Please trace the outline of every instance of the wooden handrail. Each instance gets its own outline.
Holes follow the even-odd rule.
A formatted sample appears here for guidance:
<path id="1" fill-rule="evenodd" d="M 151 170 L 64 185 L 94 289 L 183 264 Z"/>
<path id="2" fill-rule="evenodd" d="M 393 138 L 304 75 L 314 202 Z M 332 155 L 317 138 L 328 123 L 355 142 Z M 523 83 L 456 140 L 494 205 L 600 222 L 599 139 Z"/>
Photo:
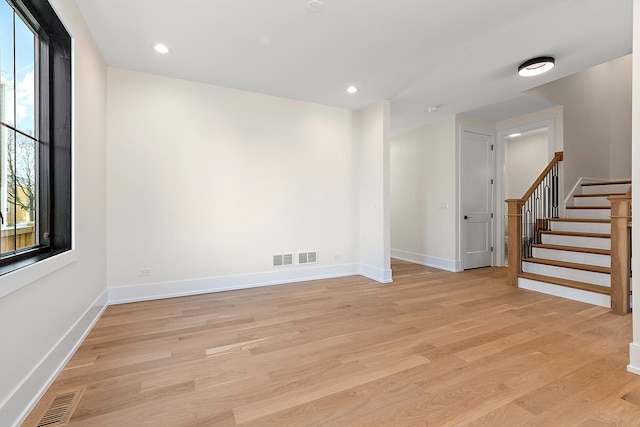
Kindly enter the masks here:
<path id="1" fill-rule="evenodd" d="M 563 151 L 559 152 L 556 152 L 553 158 L 549 164 L 535 181 L 522 198 L 523 200 L 527 200 L 533 193 L 537 187 L 541 184 L 543 180 L 558 162 L 563 160 Z"/>

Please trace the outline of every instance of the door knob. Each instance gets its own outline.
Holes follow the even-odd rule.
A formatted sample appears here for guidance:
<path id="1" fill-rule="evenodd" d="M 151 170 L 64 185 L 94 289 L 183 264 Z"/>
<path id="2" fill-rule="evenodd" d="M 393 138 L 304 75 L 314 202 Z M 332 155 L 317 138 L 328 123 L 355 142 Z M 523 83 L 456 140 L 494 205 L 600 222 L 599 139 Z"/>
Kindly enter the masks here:
<path id="1" fill-rule="evenodd" d="M 472 217 L 470 216 L 464 215 L 464 219 L 466 220 L 467 219 L 472 219 Z"/>

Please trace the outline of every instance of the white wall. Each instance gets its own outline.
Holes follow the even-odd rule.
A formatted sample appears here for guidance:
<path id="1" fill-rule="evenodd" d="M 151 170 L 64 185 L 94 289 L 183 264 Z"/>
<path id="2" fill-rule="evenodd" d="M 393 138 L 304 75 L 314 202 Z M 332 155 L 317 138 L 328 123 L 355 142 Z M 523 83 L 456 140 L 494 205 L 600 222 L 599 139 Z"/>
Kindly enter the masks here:
<path id="1" fill-rule="evenodd" d="M 633 111 L 632 120 L 632 180 L 634 184 L 640 182 L 640 55 L 633 55 L 633 61 L 632 77 L 633 81 L 632 90 L 632 107 Z M 637 310 L 640 305 L 640 292 L 635 291 L 632 295 L 632 306 L 637 308 L 632 312 L 633 320 L 633 340 L 630 344 L 630 358 L 628 370 L 636 374 L 640 374 L 640 315 Z M 633 48 L 634 52 L 640 48 L 640 0 L 633 0 Z M 636 226 L 632 228 L 632 247 L 640 248 L 640 227 Z M 636 272 L 640 271 L 640 257 L 636 256 L 632 258 L 631 270 Z M 632 206 L 640 206 L 640 191 L 632 191 Z M 632 222 L 636 224 L 640 224 L 640 209 L 632 209 Z"/>
<path id="2" fill-rule="evenodd" d="M 357 235 L 359 213 L 357 164 L 358 112 L 119 69 L 108 68 L 108 239 L 108 284 L 111 298 L 119 301 L 214 290 L 357 273 L 359 260 Z M 272 268 L 272 254 L 317 250 L 319 263 L 310 267 Z M 151 277 L 139 277 L 140 268 L 151 269 Z"/>
<path id="3" fill-rule="evenodd" d="M 504 199 L 520 199 L 548 164 L 548 131 L 546 128 L 541 131 L 515 138 L 507 138 L 505 146 L 504 187 Z"/>
<path id="4" fill-rule="evenodd" d="M 454 271 L 459 269 L 459 262 L 457 244 L 457 165 L 456 120 L 455 116 L 450 116 L 442 120 L 399 135 L 391 139 L 390 147 L 391 217 L 391 240 L 392 256 L 435 267 Z"/>
<path id="5" fill-rule="evenodd" d="M 563 106 L 564 128 L 564 185 L 565 195 L 573 187 L 580 177 L 609 178 L 628 178 L 631 173 L 631 68 L 632 56 L 628 55 L 530 90 L 527 93 L 547 99 Z"/>
<path id="6" fill-rule="evenodd" d="M 3 349 L 0 353 L 0 425 L 11 425 L 19 419 L 71 351 L 79 336 L 91 325 L 82 323 L 97 316 L 106 302 L 106 205 L 105 122 L 106 104 L 106 68 L 73 0 L 50 0 L 73 38 L 74 105 L 73 128 L 74 143 L 73 162 L 74 171 L 73 184 L 75 249 L 72 258 L 76 260 L 52 272 L 45 273 L 43 277 L 0 299 L 0 340 Z M 42 264 L 20 270 L 18 274 L 3 276 L 0 281 L 1 286 L 41 268 Z"/>
<path id="7" fill-rule="evenodd" d="M 385 283 L 392 280 L 390 265 L 390 216 L 389 193 L 389 141 L 387 136 L 389 127 L 389 101 L 380 101 L 370 106 L 359 113 L 359 146 L 358 154 L 360 225 L 359 241 L 360 257 L 360 270 L 363 275 Z"/>

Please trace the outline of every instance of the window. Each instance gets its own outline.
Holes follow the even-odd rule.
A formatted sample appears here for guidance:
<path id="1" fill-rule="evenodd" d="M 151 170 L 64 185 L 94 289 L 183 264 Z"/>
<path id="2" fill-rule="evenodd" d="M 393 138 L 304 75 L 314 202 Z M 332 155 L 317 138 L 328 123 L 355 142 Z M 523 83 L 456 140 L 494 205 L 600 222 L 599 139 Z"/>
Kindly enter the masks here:
<path id="1" fill-rule="evenodd" d="M 47 0 L 0 0 L 0 275 L 72 248 L 71 247 L 71 39 Z"/>

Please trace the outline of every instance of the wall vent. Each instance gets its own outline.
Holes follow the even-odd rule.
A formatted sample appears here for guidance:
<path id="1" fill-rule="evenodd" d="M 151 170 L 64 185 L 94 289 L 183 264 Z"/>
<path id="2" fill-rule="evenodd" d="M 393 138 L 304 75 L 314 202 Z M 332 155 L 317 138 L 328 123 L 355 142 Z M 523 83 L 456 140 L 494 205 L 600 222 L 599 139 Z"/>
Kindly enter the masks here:
<path id="1" fill-rule="evenodd" d="M 302 252 L 298 253 L 298 264 L 304 264 L 317 263 L 317 254 L 316 250 L 311 252 Z"/>
<path id="2" fill-rule="evenodd" d="M 279 254 L 280 255 L 273 255 L 273 265 L 274 267 L 283 266 L 283 255 Z"/>
<path id="3" fill-rule="evenodd" d="M 293 253 L 287 253 L 283 254 L 279 254 L 273 255 L 273 267 L 278 267 L 289 266 L 293 265 Z"/>
<path id="4" fill-rule="evenodd" d="M 288 254 L 283 254 L 283 262 L 285 266 L 289 265 L 293 265 L 293 253 L 286 253 Z"/>

